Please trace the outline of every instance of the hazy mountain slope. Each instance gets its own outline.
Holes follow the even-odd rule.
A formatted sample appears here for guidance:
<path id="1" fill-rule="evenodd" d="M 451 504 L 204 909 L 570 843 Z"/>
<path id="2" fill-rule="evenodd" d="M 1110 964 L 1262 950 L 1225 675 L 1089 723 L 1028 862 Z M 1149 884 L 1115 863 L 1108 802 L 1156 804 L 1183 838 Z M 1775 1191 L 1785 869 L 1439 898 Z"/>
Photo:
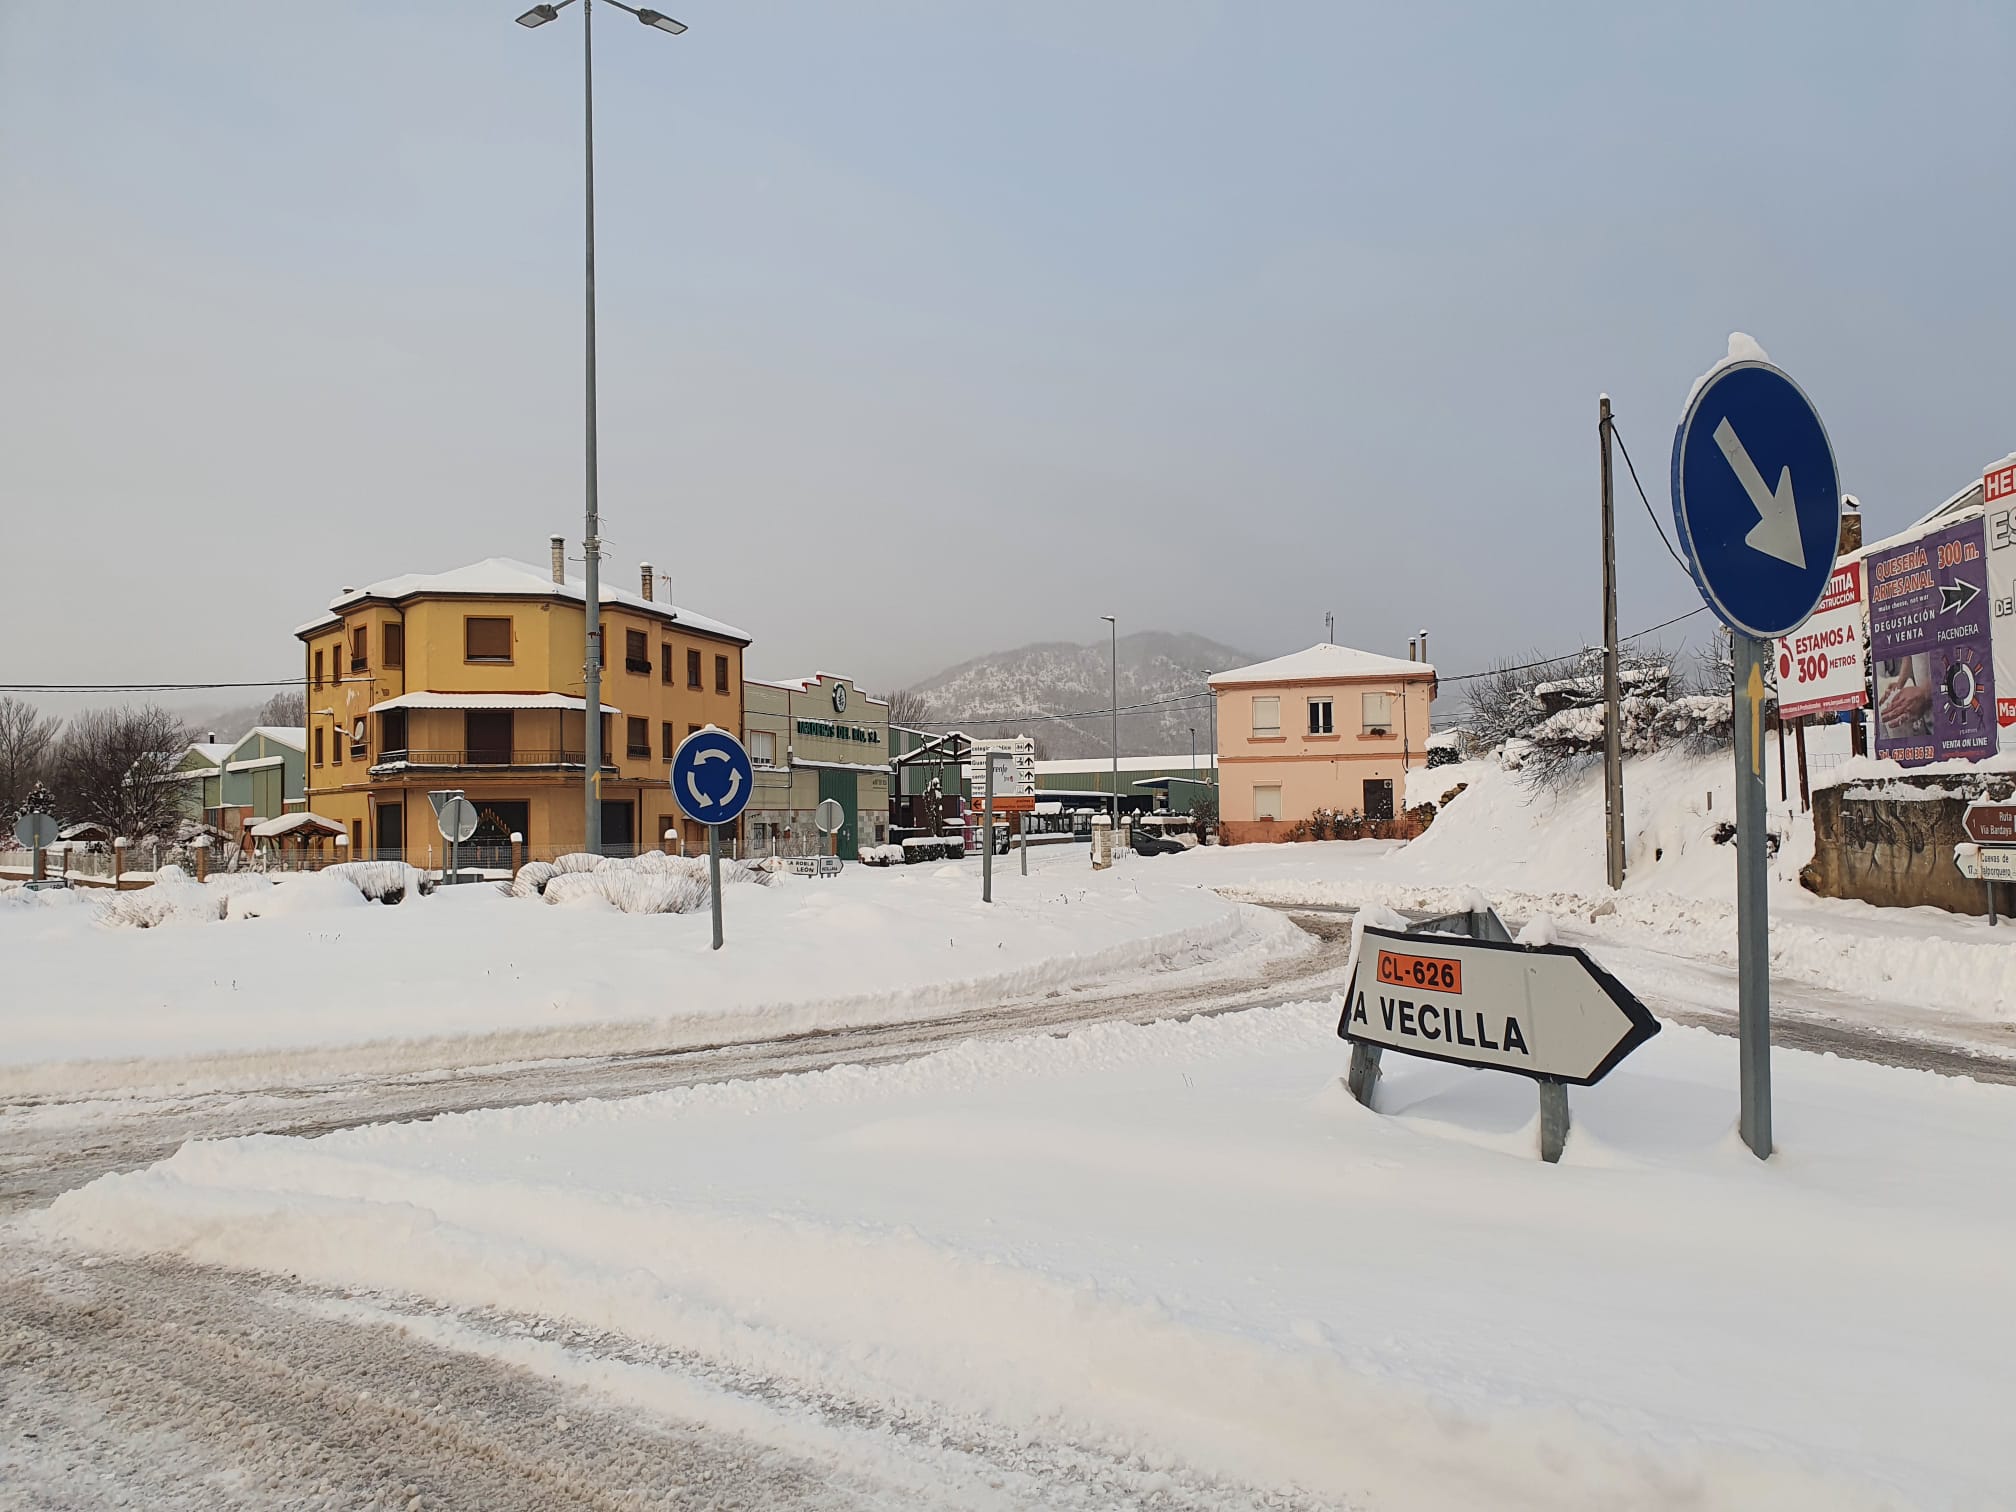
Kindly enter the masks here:
<path id="1" fill-rule="evenodd" d="M 957 721 L 958 727 L 973 735 L 1034 734 L 1045 756 L 1106 755 L 1110 750 L 1110 642 L 1101 640 L 1081 645 L 1064 642 L 1037 643 L 964 662 L 917 684 L 933 721 Z M 1118 644 L 1119 701 L 1123 711 L 1134 705 L 1157 705 L 1120 715 L 1120 742 L 1123 755 L 1187 754 L 1193 725 L 1199 752 L 1208 749 L 1210 711 L 1203 684 L 1210 673 L 1259 659 L 1198 635 L 1144 631 L 1122 636 Z M 1074 720 L 983 717 L 1100 711 Z"/>

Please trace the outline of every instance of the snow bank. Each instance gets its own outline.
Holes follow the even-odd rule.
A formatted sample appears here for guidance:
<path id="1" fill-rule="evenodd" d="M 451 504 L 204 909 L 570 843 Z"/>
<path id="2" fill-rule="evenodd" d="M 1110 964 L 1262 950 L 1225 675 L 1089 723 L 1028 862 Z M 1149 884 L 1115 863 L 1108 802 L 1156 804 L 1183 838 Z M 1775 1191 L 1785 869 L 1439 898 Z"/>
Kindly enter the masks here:
<path id="1" fill-rule="evenodd" d="M 150 1251 L 609 1331 L 868 1414 L 921 1421 L 954 1438 L 974 1424 L 1348 1504 L 1436 1509 L 1977 1506 L 2003 1501 L 2012 1467 L 2005 1422 L 2016 1313 L 1998 1305 L 2016 1233 L 2007 1151 L 2016 1145 L 2016 1093 L 1784 1051 L 1776 1058 L 1779 1157 L 1760 1166 L 1734 1138 L 1736 1045 L 1698 1031 L 1669 1029 L 1598 1088 L 1572 1090 L 1575 1126 L 1562 1166 L 1540 1164 L 1531 1083 L 1389 1055 L 1378 1115 L 1357 1107 L 1336 1082 L 1347 1060 L 1327 1006 L 1304 1007 L 972 1045 L 902 1065 L 696 1087 L 627 1101 L 519 1108 L 300 1139 L 256 1138 L 186 1146 L 167 1162 L 63 1195 L 37 1225 L 91 1251 Z M 642 1374 L 603 1383 L 651 1400 Z M 1884 1301 L 1906 1305 L 1904 1323 L 1870 1311 Z"/>
<path id="2" fill-rule="evenodd" d="M 149 924 L 236 919 L 217 928 L 97 929 L 96 909 L 43 905 L 0 908 L 0 949 L 18 993 L 0 1020 L 0 1098 L 138 1085 L 223 1085 L 645 1049 L 952 1013 L 1010 996 L 1063 988 L 1117 973 L 1203 966 L 1236 978 L 1310 944 L 1288 921 L 1185 883 L 1086 870 L 1079 864 L 997 876 L 994 906 L 982 905 L 974 867 L 862 869 L 812 883 L 741 865 L 724 867 L 726 948 L 714 953 L 707 911 L 618 912 L 612 889 L 640 908 L 670 891 L 706 893 L 682 863 L 555 872 L 545 894 L 557 906 L 581 888 L 592 907 L 549 906 L 484 885 L 446 887 L 397 907 L 359 907 L 361 892 L 322 873 L 236 894 L 190 882 L 118 895 L 117 906 L 155 912 Z"/>
<path id="3" fill-rule="evenodd" d="M 1559 791 L 1536 791 L 1489 759 L 1410 773 L 1409 802 L 1434 801 L 1465 783 L 1423 835 L 1401 847 L 1331 844 L 1210 848 L 1166 859 L 1175 873 L 1251 901 L 1382 905 L 1404 909 L 1455 910 L 1470 890 L 1481 890 L 1501 913 L 1518 920 L 1545 913 L 1585 937 L 1692 961 L 1735 962 L 1735 846 L 1727 841 L 1733 810 L 1733 764 L 1726 752 L 1697 757 L 1667 751 L 1626 761 L 1627 885 L 1610 893 L 1604 879 L 1602 780 L 1596 768 Z M 1863 998 L 1899 998 L 1948 1014 L 1992 1022 L 2016 1022 L 2016 931 L 1934 909 L 1885 909 L 1808 894 L 1797 879 L 1813 852 L 1812 820 L 1776 798 L 1775 776 L 1766 821 L 1781 842 L 1770 862 L 1772 972 L 1776 977 Z"/>

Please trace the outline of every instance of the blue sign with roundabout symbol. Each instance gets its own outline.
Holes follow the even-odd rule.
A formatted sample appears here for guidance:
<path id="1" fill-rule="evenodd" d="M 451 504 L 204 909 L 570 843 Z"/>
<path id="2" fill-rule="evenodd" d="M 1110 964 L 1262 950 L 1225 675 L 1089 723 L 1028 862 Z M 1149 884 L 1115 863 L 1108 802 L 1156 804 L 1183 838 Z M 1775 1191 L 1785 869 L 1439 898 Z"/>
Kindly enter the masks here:
<path id="1" fill-rule="evenodd" d="M 714 827 L 735 822 L 753 797 L 753 766 L 741 742 L 729 732 L 710 726 L 687 736 L 676 749 L 671 768 L 671 786 L 681 809 L 692 819 Z"/>

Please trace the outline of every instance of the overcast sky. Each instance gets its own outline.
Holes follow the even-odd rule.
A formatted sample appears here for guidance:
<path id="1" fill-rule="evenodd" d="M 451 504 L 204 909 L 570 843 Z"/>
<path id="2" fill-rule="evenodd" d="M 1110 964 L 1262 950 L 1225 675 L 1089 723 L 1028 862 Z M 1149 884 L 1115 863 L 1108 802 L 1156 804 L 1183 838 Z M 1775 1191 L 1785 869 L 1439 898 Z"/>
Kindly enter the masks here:
<path id="1" fill-rule="evenodd" d="M 686 604 L 750 630 L 754 672 L 840 669 L 888 686 L 988 649 L 1121 627 L 1194 630 L 1267 655 L 1316 641 L 1331 609 L 1342 641 L 1396 653 L 1422 624 L 1449 674 L 1510 651 L 1571 649 L 1599 632 L 1595 396 L 1604 389 L 1663 520 L 1671 432 L 1689 383 L 1744 328 L 1816 399 L 1874 536 L 1898 528 L 2016 445 L 2014 6 L 1436 4 L 676 0 L 691 33 L 674 39 L 597 7 L 603 501 L 612 572 L 627 587 L 648 558 Z M 344 585 L 501 554 L 541 561 L 549 533 L 581 537 L 580 6 L 538 32 L 511 25 L 518 0 L 0 4 L 0 682 L 252 679 L 298 672 L 293 630 Z M 1620 499 L 1624 627 L 1652 624 L 1697 603 L 1629 492 Z"/>

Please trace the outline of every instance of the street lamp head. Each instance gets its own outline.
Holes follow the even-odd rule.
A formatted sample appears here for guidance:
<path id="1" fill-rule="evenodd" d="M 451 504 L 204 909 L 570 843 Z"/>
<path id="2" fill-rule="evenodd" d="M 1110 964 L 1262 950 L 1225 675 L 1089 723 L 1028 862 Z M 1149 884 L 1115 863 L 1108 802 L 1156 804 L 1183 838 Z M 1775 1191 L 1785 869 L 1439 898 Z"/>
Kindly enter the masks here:
<path id="1" fill-rule="evenodd" d="M 1117 624 L 1117 620 L 1115 616 L 1111 615 L 1100 615 L 1101 620 L 1105 622 Z"/>
<path id="2" fill-rule="evenodd" d="M 635 12 L 640 22 L 646 25 L 674 35 L 682 34 L 688 29 L 685 24 L 652 9 L 642 8 Z"/>
<path id="3" fill-rule="evenodd" d="M 557 19 L 557 7 L 552 4 L 538 4 L 516 18 L 517 23 L 528 28 L 534 28 Z"/>

